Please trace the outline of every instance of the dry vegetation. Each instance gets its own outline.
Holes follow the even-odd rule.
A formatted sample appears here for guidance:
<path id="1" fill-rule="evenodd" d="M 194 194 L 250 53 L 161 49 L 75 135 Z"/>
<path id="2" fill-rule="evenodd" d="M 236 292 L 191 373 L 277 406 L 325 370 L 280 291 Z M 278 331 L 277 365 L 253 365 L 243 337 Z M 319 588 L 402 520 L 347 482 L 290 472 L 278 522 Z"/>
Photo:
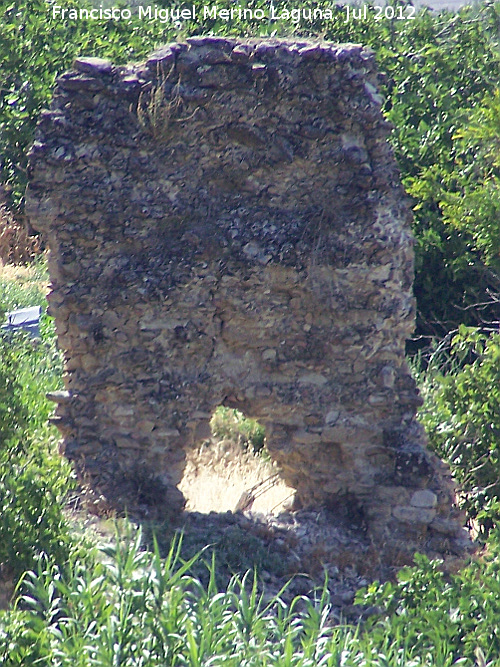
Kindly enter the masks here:
<path id="1" fill-rule="evenodd" d="M 5 196 L 0 187 L 0 262 L 4 264 L 10 263 L 15 264 L 24 264 L 30 262 L 40 250 L 40 238 L 31 234 L 22 220 L 16 220 L 10 210 L 6 207 Z"/>
<path id="2" fill-rule="evenodd" d="M 242 497 L 253 489 L 254 501 L 241 508 L 266 513 L 279 513 L 291 499 L 294 491 L 280 479 L 275 466 L 261 454 L 256 454 L 233 440 L 225 439 L 219 441 L 207 441 L 188 453 L 185 472 L 179 487 L 186 498 L 188 510 L 206 513 L 213 511 L 217 512 L 234 511 Z"/>

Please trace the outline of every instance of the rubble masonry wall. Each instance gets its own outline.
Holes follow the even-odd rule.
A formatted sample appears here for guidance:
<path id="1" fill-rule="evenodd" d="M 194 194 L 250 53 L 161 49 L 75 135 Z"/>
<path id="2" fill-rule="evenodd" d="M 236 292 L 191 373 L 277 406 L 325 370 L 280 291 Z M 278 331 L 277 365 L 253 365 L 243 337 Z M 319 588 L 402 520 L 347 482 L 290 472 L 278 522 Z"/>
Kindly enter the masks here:
<path id="1" fill-rule="evenodd" d="M 64 353 L 66 391 L 55 395 L 58 405 L 55 419 L 63 436 L 63 451 L 89 483 L 118 507 L 128 505 L 149 514 L 178 513 L 184 501 L 176 486 L 182 475 L 186 449 L 210 434 L 209 421 L 218 404 L 234 407 L 265 425 L 269 453 L 280 465 L 285 482 L 296 489 L 296 505 L 358 506 L 372 534 L 385 541 L 432 541 L 441 550 L 458 537 L 458 524 L 452 509 L 452 488 L 446 467 L 426 450 L 424 432 L 414 417 L 420 400 L 404 358 L 405 342 L 414 327 L 413 256 L 409 209 L 387 138 L 391 128 L 381 115 L 374 56 L 361 46 L 293 41 L 252 41 L 198 36 L 163 48 L 144 64 L 119 67 L 98 59 L 81 58 L 58 81 L 51 110 L 42 114 L 31 158 L 28 208 L 33 225 L 44 233 L 50 247 L 50 309 L 55 318 L 59 344 Z"/>

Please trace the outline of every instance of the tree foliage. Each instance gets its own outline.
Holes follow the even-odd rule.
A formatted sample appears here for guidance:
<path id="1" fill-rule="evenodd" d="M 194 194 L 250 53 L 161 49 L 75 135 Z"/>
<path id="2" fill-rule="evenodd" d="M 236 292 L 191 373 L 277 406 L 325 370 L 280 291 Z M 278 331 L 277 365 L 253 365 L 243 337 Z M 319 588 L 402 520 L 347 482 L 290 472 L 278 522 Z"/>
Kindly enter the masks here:
<path id="1" fill-rule="evenodd" d="M 140 59 L 161 43 L 192 34 L 270 35 L 323 38 L 338 42 L 360 42 L 373 47 L 384 78 L 385 113 L 394 126 L 392 140 L 405 186 L 414 201 L 417 245 L 415 291 L 417 296 L 420 333 L 441 335 L 461 323 L 474 324 L 492 317 L 491 309 L 475 309 L 472 304 L 487 302 L 489 293 L 500 289 L 497 262 L 492 259 L 497 256 L 499 195 L 491 139 L 495 132 L 495 90 L 500 80 L 498 38 L 500 26 L 500 5 L 492 3 L 465 9 L 456 14 L 422 11 L 413 19 L 376 20 L 373 10 L 368 12 L 366 19 L 346 21 L 345 10 L 320 0 L 313 7 L 333 10 L 332 20 L 296 23 L 290 20 L 262 21 L 235 19 L 229 22 L 203 16 L 201 0 L 195 0 L 198 19 L 179 25 L 141 19 L 135 13 L 130 20 L 113 21 L 71 20 L 52 16 L 52 2 L 30 0 L 13 3 L 0 1 L 0 154 L 1 180 L 11 189 L 13 203 L 22 209 L 22 196 L 26 183 L 26 152 L 33 139 L 37 116 L 41 108 L 48 105 L 56 76 L 70 67 L 75 55 L 105 56 L 119 63 Z M 76 0 L 62 0 L 58 4 L 66 9 L 86 6 Z M 264 0 L 255 0 L 250 6 L 269 9 Z M 274 4 L 278 15 L 285 4 L 278 2 Z M 223 0 L 219 6 L 232 7 L 230 0 Z M 482 135 L 476 132 L 478 126 L 484 130 Z"/>
<path id="2" fill-rule="evenodd" d="M 460 486 L 459 501 L 470 520 L 474 521 L 483 537 L 500 521 L 500 333 L 485 334 L 476 329 L 462 326 L 451 342 L 451 356 L 438 355 L 429 367 L 422 387 L 425 401 L 420 416 L 427 430 L 433 449 L 451 464 L 454 476 Z"/>

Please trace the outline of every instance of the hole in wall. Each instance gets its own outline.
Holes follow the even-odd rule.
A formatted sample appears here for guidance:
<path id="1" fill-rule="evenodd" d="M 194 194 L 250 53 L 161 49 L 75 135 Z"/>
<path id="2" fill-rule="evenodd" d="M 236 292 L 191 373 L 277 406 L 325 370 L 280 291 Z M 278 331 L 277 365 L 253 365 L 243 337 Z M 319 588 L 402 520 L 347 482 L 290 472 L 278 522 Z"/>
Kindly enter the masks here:
<path id="1" fill-rule="evenodd" d="M 186 464 L 183 477 L 178 487 L 186 499 L 186 510 L 205 513 L 247 510 L 269 514 L 279 514 L 292 504 L 294 493 L 294 489 L 286 485 L 280 476 L 279 468 L 272 461 L 266 447 L 264 427 L 254 420 L 246 418 L 244 414 L 237 410 L 220 405 L 215 411 L 210 422 L 212 436 L 197 443 L 186 454 Z"/>

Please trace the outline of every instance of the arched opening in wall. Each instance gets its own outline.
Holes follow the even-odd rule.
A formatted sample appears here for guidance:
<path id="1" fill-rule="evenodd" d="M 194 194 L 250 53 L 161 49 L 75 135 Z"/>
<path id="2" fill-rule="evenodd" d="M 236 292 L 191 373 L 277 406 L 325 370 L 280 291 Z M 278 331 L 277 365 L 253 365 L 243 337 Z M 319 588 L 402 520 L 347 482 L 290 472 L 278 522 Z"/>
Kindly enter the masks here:
<path id="1" fill-rule="evenodd" d="M 278 514 L 291 506 L 294 495 L 294 489 L 286 485 L 280 476 L 279 467 L 272 461 L 266 446 L 265 428 L 255 420 L 247 418 L 238 410 L 220 405 L 215 411 L 210 422 L 211 433 L 197 442 L 186 454 L 186 464 L 183 477 L 178 487 L 186 499 L 186 510 L 204 513 L 212 512 L 245 511 L 249 510 L 269 514 Z"/>

